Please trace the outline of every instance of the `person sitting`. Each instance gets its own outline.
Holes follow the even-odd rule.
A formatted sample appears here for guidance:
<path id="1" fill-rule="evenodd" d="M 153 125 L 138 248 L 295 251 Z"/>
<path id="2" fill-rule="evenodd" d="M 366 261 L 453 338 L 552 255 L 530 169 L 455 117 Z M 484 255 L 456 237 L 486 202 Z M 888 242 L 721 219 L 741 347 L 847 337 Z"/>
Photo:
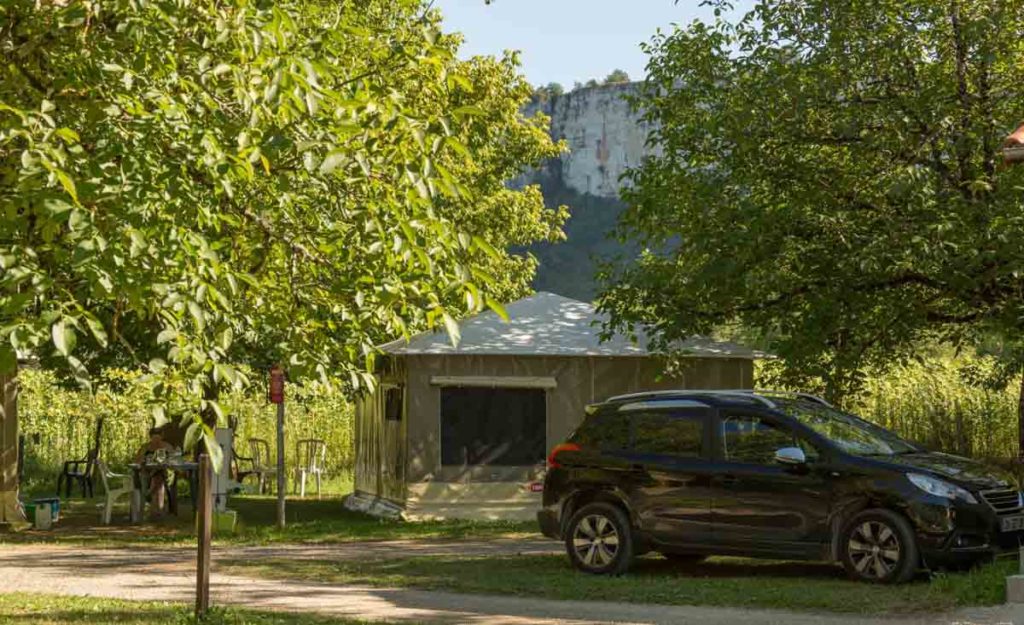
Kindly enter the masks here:
<path id="1" fill-rule="evenodd" d="M 153 462 L 158 451 L 163 450 L 167 453 L 175 451 L 175 447 L 163 439 L 162 429 L 154 427 L 149 430 L 149 441 L 141 448 L 136 456 L 136 462 L 142 464 Z M 165 506 L 165 493 L 167 485 L 167 472 L 164 468 L 149 472 L 149 494 L 156 516 L 162 516 Z"/>

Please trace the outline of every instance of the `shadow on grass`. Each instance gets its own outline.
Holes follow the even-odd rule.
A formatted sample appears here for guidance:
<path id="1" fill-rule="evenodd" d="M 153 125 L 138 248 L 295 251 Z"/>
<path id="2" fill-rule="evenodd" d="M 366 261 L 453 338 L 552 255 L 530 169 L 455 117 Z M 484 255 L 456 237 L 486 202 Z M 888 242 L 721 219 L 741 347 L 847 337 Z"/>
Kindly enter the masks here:
<path id="1" fill-rule="evenodd" d="M 587 575 L 574 570 L 563 555 L 531 555 L 506 557 L 413 557 L 400 560 L 329 561 L 272 559 L 263 561 L 221 561 L 222 569 L 232 573 L 281 579 L 489 594 L 499 594 L 563 600 L 598 600 L 677 605 L 701 605 L 869 614 L 935 612 L 962 606 L 999 604 L 1005 600 L 1005 578 L 1017 563 L 1003 562 L 966 573 L 928 577 L 923 575 L 913 583 L 895 586 L 872 585 L 848 580 L 840 566 L 822 563 L 723 558 L 713 558 L 701 564 L 680 565 L 658 557 L 639 558 L 628 574 L 620 577 Z"/>
<path id="2" fill-rule="evenodd" d="M 230 499 L 229 508 L 238 511 L 239 521 L 237 533 L 215 535 L 215 544 L 264 544 L 278 542 L 330 543 L 369 540 L 428 538 L 449 539 L 518 536 L 536 533 L 536 524 L 531 522 L 513 522 L 445 521 L 411 522 L 380 519 L 345 509 L 342 497 L 315 499 L 288 498 L 286 506 L 286 528 L 281 530 L 276 527 L 276 501 L 274 497 L 241 496 Z M 39 543 L 60 543 L 98 545 L 189 545 L 194 543 L 194 517 L 186 498 L 181 502 L 178 516 L 170 516 L 136 525 L 129 524 L 125 507 L 119 510 L 110 526 L 99 524 L 99 498 L 91 499 L 75 499 L 65 502 L 59 523 L 47 531 L 29 530 L 13 533 L 0 533 L 0 543 L 24 544 Z"/>
<path id="3" fill-rule="evenodd" d="M 0 594 L 0 622 L 21 625 L 59 625 L 85 623 L 93 625 L 358 625 L 364 621 L 345 618 L 299 613 L 215 607 L 202 619 L 197 621 L 189 605 L 157 602 L 135 602 L 98 598 L 17 593 L 13 594 Z"/>

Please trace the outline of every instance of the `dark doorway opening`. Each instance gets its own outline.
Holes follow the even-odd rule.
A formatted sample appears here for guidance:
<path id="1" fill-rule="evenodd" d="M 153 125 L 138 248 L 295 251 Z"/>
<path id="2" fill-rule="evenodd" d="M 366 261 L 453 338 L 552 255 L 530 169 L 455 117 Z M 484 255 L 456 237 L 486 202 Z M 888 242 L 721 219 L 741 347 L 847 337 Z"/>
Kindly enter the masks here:
<path id="1" fill-rule="evenodd" d="M 546 392 L 542 389 L 446 387 L 441 389 L 441 447 L 442 465 L 449 466 L 482 465 L 497 466 L 525 466 L 542 462 L 546 454 Z"/>

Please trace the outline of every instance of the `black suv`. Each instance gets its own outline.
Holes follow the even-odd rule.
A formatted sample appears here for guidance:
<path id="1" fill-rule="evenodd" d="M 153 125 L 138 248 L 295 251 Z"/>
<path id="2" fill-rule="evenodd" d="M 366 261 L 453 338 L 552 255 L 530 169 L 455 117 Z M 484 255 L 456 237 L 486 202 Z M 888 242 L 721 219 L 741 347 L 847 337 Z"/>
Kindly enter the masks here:
<path id="1" fill-rule="evenodd" d="M 875 425 L 808 395 L 761 391 L 673 391 L 620 396 L 587 408 L 587 418 L 567 442 L 551 451 L 538 520 L 544 535 L 564 540 L 572 565 L 586 572 L 620 574 L 628 568 L 634 555 L 656 550 L 671 559 L 698 561 L 711 554 L 840 561 L 853 578 L 876 582 L 901 582 L 910 579 L 919 567 L 962 566 L 1019 547 L 1024 540 L 1024 494 L 1013 478 L 966 459 L 924 450 Z"/>

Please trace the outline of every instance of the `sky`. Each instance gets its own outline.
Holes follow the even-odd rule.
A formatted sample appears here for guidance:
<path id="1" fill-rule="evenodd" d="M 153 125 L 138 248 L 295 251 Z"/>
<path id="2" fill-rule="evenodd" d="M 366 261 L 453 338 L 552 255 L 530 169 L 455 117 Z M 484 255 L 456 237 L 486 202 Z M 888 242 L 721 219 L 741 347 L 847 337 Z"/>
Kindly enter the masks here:
<path id="1" fill-rule="evenodd" d="M 641 42 L 648 41 L 658 28 L 669 31 L 674 23 L 685 25 L 694 19 L 713 20 L 712 9 L 700 6 L 700 0 L 605 0 L 496 0 L 488 6 L 484 0 L 435 0 L 435 4 L 444 14 L 444 31 L 461 31 L 467 39 L 460 54 L 465 57 L 481 54 L 499 55 L 506 49 L 520 50 L 524 74 L 531 83 L 540 86 L 556 81 L 568 89 L 576 82 L 585 82 L 591 78 L 602 79 L 616 68 L 623 69 L 635 80 L 643 79 L 646 59 L 639 46 Z M 738 9 L 750 6 L 754 0 L 738 0 Z"/>

